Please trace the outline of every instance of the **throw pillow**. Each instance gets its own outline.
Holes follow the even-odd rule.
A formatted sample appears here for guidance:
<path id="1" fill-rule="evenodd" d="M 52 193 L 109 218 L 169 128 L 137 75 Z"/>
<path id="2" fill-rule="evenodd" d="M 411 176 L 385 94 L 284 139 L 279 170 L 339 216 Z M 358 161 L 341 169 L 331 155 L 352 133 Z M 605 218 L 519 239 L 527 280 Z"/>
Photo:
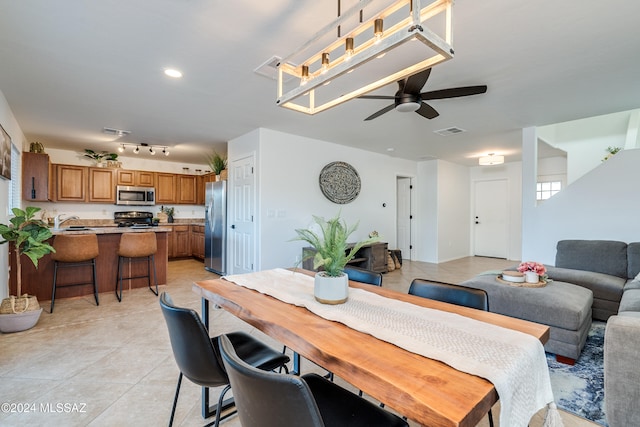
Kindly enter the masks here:
<path id="1" fill-rule="evenodd" d="M 636 274 L 636 277 L 631 281 L 636 282 L 640 282 L 640 274 L 639 272 L 637 276 Z"/>

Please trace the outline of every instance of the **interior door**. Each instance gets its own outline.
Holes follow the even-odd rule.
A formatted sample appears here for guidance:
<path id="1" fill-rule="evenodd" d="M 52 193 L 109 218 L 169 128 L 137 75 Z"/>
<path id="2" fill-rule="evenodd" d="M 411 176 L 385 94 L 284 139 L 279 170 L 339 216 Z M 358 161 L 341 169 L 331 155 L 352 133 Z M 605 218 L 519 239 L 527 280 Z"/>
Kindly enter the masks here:
<path id="1" fill-rule="evenodd" d="M 405 259 L 411 259 L 411 178 L 405 177 L 397 177 L 397 248 L 401 250 L 402 256 Z"/>
<path id="2" fill-rule="evenodd" d="M 231 269 L 230 274 L 239 274 L 252 272 L 256 269 L 255 237 L 256 233 L 255 214 L 255 176 L 254 171 L 255 157 L 251 155 L 231 162 L 230 184 L 232 196 L 229 200 L 230 206 L 228 223 L 230 240 L 230 261 Z"/>
<path id="3" fill-rule="evenodd" d="M 477 256 L 483 256 L 501 258 L 507 258 L 508 252 L 508 214 L 507 191 L 507 180 L 491 180 L 489 181 L 480 181 L 476 182 L 474 187 L 475 197 L 475 205 L 473 222 L 474 238 L 474 254 Z"/>

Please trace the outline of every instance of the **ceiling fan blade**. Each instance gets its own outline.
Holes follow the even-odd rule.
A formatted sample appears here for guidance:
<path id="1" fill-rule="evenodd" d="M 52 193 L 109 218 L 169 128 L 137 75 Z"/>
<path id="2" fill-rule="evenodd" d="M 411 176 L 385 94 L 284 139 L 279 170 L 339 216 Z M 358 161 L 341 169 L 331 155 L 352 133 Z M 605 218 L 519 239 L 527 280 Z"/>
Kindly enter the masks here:
<path id="1" fill-rule="evenodd" d="M 480 86 L 470 86 L 446 89 L 431 91 L 420 94 L 421 98 L 424 100 L 442 99 L 460 97 L 473 95 L 485 93 L 487 90 L 487 85 L 482 85 Z"/>
<path id="2" fill-rule="evenodd" d="M 395 100 L 396 98 L 395 96 L 371 95 L 362 95 L 364 96 L 360 96 L 357 98 L 364 99 L 376 99 L 391 100 Z"/>
<path id="3" fill-rule="evenodd" d="M 422 116 L 428 119 L 432 119 L 439 116 L 439 114 L 434 108 L 427 104 L 423 102 L 422 101 L 420 108 L 415 112 Z"/>
<path id="4" fill-rule="evenodd" d="M 408 77 L 402 91 L 409 94 L 418 93 L 422 90 L 431 72 L 431 68 L 430 68 Z"/>
<path id="5" fill-rule="evenodd" d="M 394 109 L 395 108 L 395 104 L 390 104 L 390 105 L 380 110 L 366 118 L 365 121 L 373 120 L 374 119 Z"/>

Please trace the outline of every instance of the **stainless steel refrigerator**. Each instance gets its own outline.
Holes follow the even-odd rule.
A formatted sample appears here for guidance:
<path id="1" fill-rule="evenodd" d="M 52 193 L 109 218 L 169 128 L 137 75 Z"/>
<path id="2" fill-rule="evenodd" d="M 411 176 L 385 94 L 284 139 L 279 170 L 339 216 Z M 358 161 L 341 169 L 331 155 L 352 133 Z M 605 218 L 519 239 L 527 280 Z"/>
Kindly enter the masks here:
<path id="1" fill-rule="evenodd" d="M 226 274 L 227 261 L 226 246 L 227 185 L 227 181 L 220 181 L 206 183 L 205 198 L 205 269 L 216 273 L 222 275 Z"/>

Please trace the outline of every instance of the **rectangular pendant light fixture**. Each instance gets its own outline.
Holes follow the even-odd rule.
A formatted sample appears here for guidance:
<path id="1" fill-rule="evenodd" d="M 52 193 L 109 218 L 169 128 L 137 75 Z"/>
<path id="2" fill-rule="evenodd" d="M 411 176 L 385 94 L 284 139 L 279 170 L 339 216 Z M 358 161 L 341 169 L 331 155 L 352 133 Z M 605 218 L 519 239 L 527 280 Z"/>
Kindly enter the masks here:
<path id="1" fill-rule="evenodd" d="M 297 50 L 284 58 L 278 63 L 277 105 L 308 114 L 315 114 L 436 65 L 453 57 L 451 18 L 452 0 L 397 0 L 385 3 L 386 7 L 360 23 L 352 31 L 343 31 L 343 36 L 322 47 L 322 39 L 334 34 L 338 27 L 345 28 L 345 23 L 357 13 L 368 12 L 366 8 L 373 0 L 360 0 L 354 6 L 320 31 L 311 39 Z M 365 81 L 364 77 L 354 86 L 346 88 L 340 87 L 335 94 L 328 93 L 331 87 L 326 85 L 340 77 L 351 73 L 370 61 L 379 60 L 386 54 L 415 39 L 422 47 L 415 62 L 411 60 L 383 75 L 374 77 L 374 81 Z M 444 18 L 440 26 L 444 33 L 442 37 L 426 27 L 423 22 L 438 17 Z M 420 6 L 427 1 L 427 6 Z"/>

